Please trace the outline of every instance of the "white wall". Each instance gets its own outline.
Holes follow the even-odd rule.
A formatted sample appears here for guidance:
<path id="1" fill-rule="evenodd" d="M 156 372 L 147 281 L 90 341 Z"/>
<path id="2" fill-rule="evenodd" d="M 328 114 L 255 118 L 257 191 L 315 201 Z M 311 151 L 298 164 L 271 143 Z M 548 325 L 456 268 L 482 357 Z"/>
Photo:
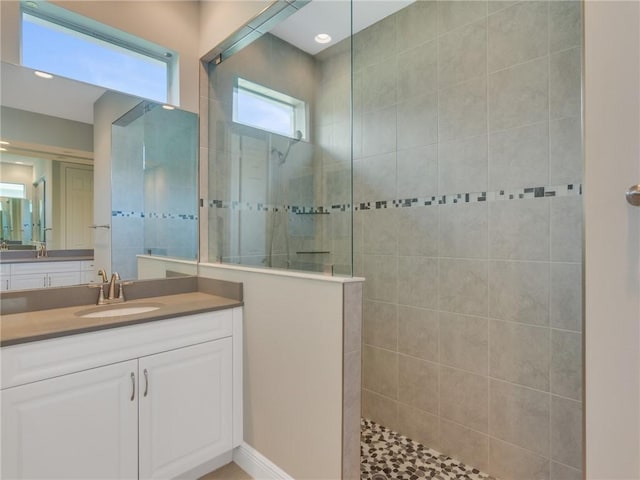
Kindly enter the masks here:
<path id="1" fill-rule="evenodd" d="M 640 290 L 640 209 L 626 204 L 624 193 L 630 185 L 640 182 L 640 52 L 640 3 L 620 1 L 586 1 L 585 6 L 585 166 L 585 333 L 586 478 L 591 480 L 640 479 Z"/>
<path id="2" fill-rule="evenodd" d="M 199 264 L 199 276 L 243 283 L 244 303 L 244 440 L 292 477 L 298 479 L 339 479 L 342 475 L 342 433 L 343 279 L 256 269 L 225 265 Z"/>
<path id="3" fill-rule="evenodd" d="M 200 29 L 199 56 L 202 57 L 224 40 L 232 33 L 241 27 L 273 2 L 272 0 L 253 1 L 233 0 L 229 1 L 207 0 L 203 0 L 200 4 Z"/>

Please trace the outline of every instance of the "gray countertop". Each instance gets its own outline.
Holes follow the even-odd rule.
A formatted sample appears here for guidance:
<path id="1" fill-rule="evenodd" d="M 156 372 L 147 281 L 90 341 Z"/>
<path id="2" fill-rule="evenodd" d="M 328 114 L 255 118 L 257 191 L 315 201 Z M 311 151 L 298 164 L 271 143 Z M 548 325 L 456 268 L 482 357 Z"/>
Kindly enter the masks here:
<path id="1" fill-rule="evenodd" d="M 243 305 L 243 291 L 241 283 L 191 276 L 182 276 L 161 279 L 137 280 L 126 287 L 127 302 L 97 306 L 97 289 L 79 286 L 5 292 L 0 295 L 0 347 L 125 326 L 236 307 Z M 82 314 L 122 308 L 149 305 L 159 306 L 156 310 L 128 315 L 83 317 Z"/>

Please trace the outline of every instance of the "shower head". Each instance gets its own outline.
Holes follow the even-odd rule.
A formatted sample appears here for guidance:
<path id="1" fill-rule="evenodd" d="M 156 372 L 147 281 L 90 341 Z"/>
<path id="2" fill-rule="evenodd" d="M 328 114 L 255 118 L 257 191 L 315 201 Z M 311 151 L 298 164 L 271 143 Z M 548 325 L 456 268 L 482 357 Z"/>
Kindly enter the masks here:
<path id="1" fill-rule="evenodd" d="M 300 130 L 296 130 L 295 136 L 291 138 L 284 153 L 274 147 L 271 148 L 271 154 L 277 154 L 279 161 L 279 166 L 285 163 L 288 156 L 290 152 L 292 146 L 297 143 L 301 140 L 303 135 Z"/>

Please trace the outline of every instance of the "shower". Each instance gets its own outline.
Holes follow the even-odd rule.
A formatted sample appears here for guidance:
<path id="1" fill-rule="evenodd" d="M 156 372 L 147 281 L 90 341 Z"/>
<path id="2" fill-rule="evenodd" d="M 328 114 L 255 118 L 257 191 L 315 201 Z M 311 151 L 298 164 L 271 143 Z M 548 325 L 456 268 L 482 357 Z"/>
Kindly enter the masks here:
<path id="1" fill-rule="evenodd" d="M 295 135 L 289 142 L 286 150 L 284 153 L 279 150 L 275 147 L 271 147 L 271 155 L 274 155 L 278 157 L 278 167 L 284 164 L 290 152 L 292 146 L 297 143 L 302 139 L 302 133 L 300 130 L 296 130 Z"/>
<path id="2" fill-rule="evenodd" d="M 266 266 L 273 267 L 273 251 L 275 234 L 278 228 L 284 225 L 285 231 L 284 240 L 286 245 L 284 245 L 287 257 L 286 262 L 286 269 L 290 268 L 289 245 L 288 233 L 286 231 L 286 225 L 282 221 L 282 215 L 277 215 L 284 212 L 284 205 L 281 204 L 284 198 L 284 185 L 281 178 L 282 172 L 281 168 L 285 163 L 293 145 L 298 143 L 302 138 L 302 132 L 296 129 L 295 136 L 290 139 L 284 153 L 275 147 L 272 146 L 270 150 L 271 154 L 271 158 L 277 159 L 273 175 L 274 184 L 277 185 L 272 201 L 274 210 L 271 213 L 271 228 L 268 240 L 267 252 L 267 256 L 265 260 Z"/>

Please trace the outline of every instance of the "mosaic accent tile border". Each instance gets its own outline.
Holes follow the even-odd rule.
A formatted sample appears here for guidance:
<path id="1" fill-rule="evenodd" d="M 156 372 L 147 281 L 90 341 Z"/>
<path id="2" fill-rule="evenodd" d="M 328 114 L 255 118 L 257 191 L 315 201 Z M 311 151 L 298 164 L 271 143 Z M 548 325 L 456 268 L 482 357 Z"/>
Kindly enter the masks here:
<path id="1" fill-rule="evenodd" d="M 402 480 L 416 480 L 422 478 L 444 480 L 496 480 L 477 469 L 462 463 L 414 441 L 368 419 L 362 418 L 361 423 L 361 480 L 384 480 L 384 478 Z"/>
<path id="2" fill-rule="evenodd" d="M 582 184 L 566 184 L 568 185 L 553 186 L 531 187 L 509 190 L 501 190 L 493 192 L 481 192 L 450 194 L 438 196 L 418 197 L 404 199 L 384 200 L 372 202 L 365 202 L 356 204 L 355 210 L 368 210 L 389 208 L 443 205 L 500 201 L 556 197 L 561 197 L 582 195 Z"/>
<path id="3" fill-rule="evenodd" d="M 401 199 L 381 200 L 369 202 L 354 203 L 354 211 L 360 211 L 395 208 L 417 207 L 501 201 L 558 197 L 577 196 L 582 195 L 582 184 L 568 184 L 567 185 L 531 187 L 509 190 L 501 190 L 493 192 L 478 192 L 451 194 L 437 196 L 417 197 Z M 271 204 L 234 201 L 210 200 L 208 204 L 209 208 L 220 208 L 244 211 L 269 212 L 280 212 L 293 213 L 299 215 L 318 215 L 349 211 L 352 204 L 335 204 L 328 206 L 272 205 Z"/>
<path id="4" fill-rule="evenodd" d="M 112 217 L 139 218 L 162 219 L 170 219 L 193 220 L 198 220 L 198 215 L 184 214 L 163 213 L 151 212 L 125 211 L 112 211 Z"/>

